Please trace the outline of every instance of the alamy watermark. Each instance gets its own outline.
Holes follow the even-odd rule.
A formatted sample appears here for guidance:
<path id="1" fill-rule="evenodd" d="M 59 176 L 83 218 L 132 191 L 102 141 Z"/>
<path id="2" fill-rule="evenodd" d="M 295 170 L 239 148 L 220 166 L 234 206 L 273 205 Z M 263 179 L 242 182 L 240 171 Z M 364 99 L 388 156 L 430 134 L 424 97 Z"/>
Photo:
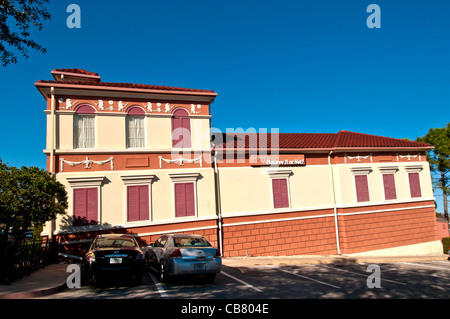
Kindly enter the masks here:
<path id="1" fill-rule="evenodd" d="M 381 288 L 381 269 L 379 265 L 375 264 L 371 264 L 367 266 L 366 272 L 371 272 L 372 274 L 368 276 L 367 280 L 366 281 L 367 287 L 371 289 L 374 288 Z"/>
<path id="2" fill-rule="evenodd" d="M 75 28 L 81 28 L 81 9 L 79 5 L 75 4 L 71 4 L 67 6 L 66 12 L 71 13 L 67 18 L 66 23 L 67 27 L 72 29 Z"/>

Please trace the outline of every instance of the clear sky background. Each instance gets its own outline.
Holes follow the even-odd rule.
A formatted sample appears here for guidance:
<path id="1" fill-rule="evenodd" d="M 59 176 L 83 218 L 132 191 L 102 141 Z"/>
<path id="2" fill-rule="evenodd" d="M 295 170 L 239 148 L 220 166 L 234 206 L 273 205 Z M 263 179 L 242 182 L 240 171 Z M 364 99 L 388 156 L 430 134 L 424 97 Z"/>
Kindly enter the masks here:
<path id="1" fill-rule="evenodd" d="M 311 132 L 334 133 L 345 130 L 412 140 L 427 133 L 431 127 L 444 127 L 450 120 L 450 1 L 446 0 L 339 0 L 280 1 L 248 0 L 209 1 L 185 0 L 181 1 L 53 0 L 47 7 L 52 16 L 41 32 L 32 32 L 32 37 L 49 51 L 45 55 L 31 51 L 29 59 L 19 58 L 18 64 L 0 68 L 0 82 L 2 114 L 0 118 L 0 159 L 14 166 L 31 165 L 45 168 L 45 100 L 34 86 L 35 81 L 53 79 L 49 71 L 58 68 L 79 68 L 98 73 L 104 82 L 126 82 L 213 90 L 219 94 L 212 106 L 212 126 L 221 130 L 241 128 L 277 128 L 282 132 Z M 369 29 L 366 24 L 367 6 L 373 2 L 381 7 L 381 29 Z M 67 5 L 74 3 L 81 7 L 81 29 L 67 28 Z"/>

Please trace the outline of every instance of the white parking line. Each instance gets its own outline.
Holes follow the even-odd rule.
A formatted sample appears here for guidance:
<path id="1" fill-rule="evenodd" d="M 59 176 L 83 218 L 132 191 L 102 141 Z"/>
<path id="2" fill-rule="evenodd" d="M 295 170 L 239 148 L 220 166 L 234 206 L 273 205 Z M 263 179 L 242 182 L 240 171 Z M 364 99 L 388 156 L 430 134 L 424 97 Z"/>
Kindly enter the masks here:
<path id="1" fill-rule="evenodd" d="M 320 267 L 324 267 L 329 269 L 333 269 L 334 270 L 348 273 L 357 275 L 366 277 L 366 278 L 371 274 L 369 273 L 366 274 L 354 272 L 346 270 L 333 267 L 331 267 L 324 265 L 320 265 Z M 403 285 L 407 285 L 406 283 L 398 282 L 399 281 L 390 280 L 383 278 L 380 280 L 393 283 Z"/>
<path id="2" fill-rule="evenodd" d="M 321 281 L 305 276 L 297 274 L 297 273 L 284 270 L 275 266 L 268 266 L 268 267 L 279 270 L 286 273 L 299 277 L 305 279 L 309 280 L 325 285 L 329 286 L 334 288 L 341 289 L 341 287 L 337 286 L 327 283 Z"/>
<path id="3" fill-rule="evenodd" d="M 154 283 L 158 291 L 162 297 L 168 298 L 168 296 L 161 284 L 158 281 L 150 272 L 147 272 L 150 277 Z"/>
<path id="4" fill-rule="evenodd" d="M 231 275 L 227 273 L 222 270 L 220 273 L 225 275 L 244 285 L 249 288 L 250 288 L 258 292 L 262 292 L 264 291 L 242 280 Z"/>

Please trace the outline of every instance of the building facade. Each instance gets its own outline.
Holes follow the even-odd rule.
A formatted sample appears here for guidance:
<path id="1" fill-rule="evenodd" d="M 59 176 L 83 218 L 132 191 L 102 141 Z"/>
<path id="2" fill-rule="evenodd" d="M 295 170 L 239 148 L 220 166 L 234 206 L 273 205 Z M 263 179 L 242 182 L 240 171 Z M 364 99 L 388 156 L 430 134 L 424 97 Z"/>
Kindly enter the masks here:
<path id="1" fill-rule="evenodd" d="M 437 233 L 430 173 L 424 152 L 431 148 L 428 144 L 344 131 L 328 134 L 254 132 L 248 133 L 211 133 L 211 105 L 218 94 L 212 91 L 136 84 L 102 82 L 98 74 L 78 69 L 54 69 L 53 80 L 40 80 L 35 85 L 46 100 L 47 130 L 47 167 L 66 188 L 69 196 L 68 214 L 46 225 L 43 235 L 53 237 L 67 244 L 88 240 L 100 232 L 127 232 L 135 235 L 144 243 L 150 243 L 163 233 L 186 232 L 203 234 L 227 256 L 300 255 L 305 254 L 327 255 L 360 253 L 378 251 L 400 251 L 407 254 L 434 252 L 442 248 Z"/>

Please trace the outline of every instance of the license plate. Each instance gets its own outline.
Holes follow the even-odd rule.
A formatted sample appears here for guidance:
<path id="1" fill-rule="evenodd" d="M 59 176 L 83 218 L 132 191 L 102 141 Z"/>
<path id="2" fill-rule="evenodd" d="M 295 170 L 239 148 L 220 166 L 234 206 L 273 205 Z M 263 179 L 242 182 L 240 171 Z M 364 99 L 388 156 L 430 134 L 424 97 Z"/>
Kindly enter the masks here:
<path id="1" fill-rule="evenodd" d="M 122 258 L 110 258 L 109 262 L 111 263 L 109 264 L 115 264 L 122 263 Z"/>
<path id="2" fill-rule="evenodd" d="M 197 263 L 199 264 L 194 264 L 194 270 L 205 270 L 206 268 L 206 263 Z"/>

